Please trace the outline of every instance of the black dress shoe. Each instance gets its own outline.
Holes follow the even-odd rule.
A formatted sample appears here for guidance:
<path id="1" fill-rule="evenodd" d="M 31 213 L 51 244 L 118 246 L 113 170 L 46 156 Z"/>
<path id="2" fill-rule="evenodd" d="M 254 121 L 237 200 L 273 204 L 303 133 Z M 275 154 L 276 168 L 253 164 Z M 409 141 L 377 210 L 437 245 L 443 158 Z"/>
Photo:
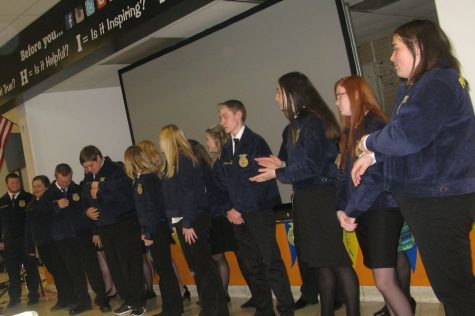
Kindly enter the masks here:
<path id="1" fill-rule="evenodd" d="M 373 314 L 373 316 L 390 316 L 390 315 L 387 305 L 384 305 L 381 309 Z"/>
<path id="2" fill-rule="evenodd" d="M 255 303 L 253 299 L 253 297 L 251 297 L 251 298 L 240 306 L 241 308 L 245 308 L 256 307 Z"/>
<path id="3" fill-rule="evenodd" d="M 102 313 L 104 313 L 111 312 L 112 310 L 110 304 L 108 302 L 104 302 L 106 303 L 99 304 L 99 308 Z"/>
<path id="4" fill-rule="evenodd" d="M 184 286 L 185 291 L 183 295 L 182 296 L 182 300 L 184 305 L 188 305 L 191 304 L 191 294 L 187 287 L 188 286 Z"/>
<path id="5" fill-rule="evenodd" d="M 344 303 L 344 302 L 336 300 L 335 299 L 334 308 L 335 311 L 338 310 L 343 307 Z"/>
<path id="6" fill-rule="evenodd" d="M 66 309 L 67 305 L 63 305 L 59 303 L 56 304 L 50 308 L 50 311 L 53 312 L 61 310 Z"/>
<path id="7" fill-rule="evenodd" d="M 295 304 L 295 310 L 301 309 L 305 307 L 310 304 L 313 305 L 318 303 L 318 300 L 314 302 L 311 302 L 306 300 L 301 296 L 297 301 Z"/>
<path id="8" fill-rule="evenodd" d="M 77 306 L 69 310 L 69 314 L 71 315 L 75 315 L 88 311 L 92 309 L 92 306 L 90 305 L 77 305 Z"/>
<path id="9" fill-rule="evenodd" d="M 19 303 L 20 305 L 21 300 L 17 299 L 15 300 L 10 300 L 9 304 L 8 302 L 7 308 L 11 308 L 18 305 Z"/>
<path id="10" fill-rule="evenodd" d="M 412 297 L 410 297 L 410 302 L 412 313 L 415 314 L 416 308 L 416 302 L 414 298 Z"/>
<path id="11" fill-rule="evenodd" d="M 34 305 L 39 303 L 39 298 L 35 298 L 33 299 L 29 299 L 27 303 L 28 306 Z"/>

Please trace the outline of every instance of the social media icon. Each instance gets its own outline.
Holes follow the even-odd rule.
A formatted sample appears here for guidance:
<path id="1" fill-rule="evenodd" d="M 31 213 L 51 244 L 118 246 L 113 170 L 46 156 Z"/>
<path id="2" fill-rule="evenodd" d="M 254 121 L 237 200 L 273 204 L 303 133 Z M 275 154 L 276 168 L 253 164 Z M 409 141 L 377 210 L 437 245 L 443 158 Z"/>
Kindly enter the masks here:
<path id="1" fill-rule="evenodd" d="M 66 30 L 68 30 L 74 27 L 75 23 L 74 21 L 73 14 L 72 12 L 68 12 L 65 16 L 65 22 Z"/>
<path id="2" fill-rule="evenodd" d="M 85 2 L 85 6 L 86 16 L 91 16 L 95 11 L 95 7 L 94 0 L 86 0 Z"/>
<path id="3" fill-rule="evenodd" d="M 96 0 L 97 8 L 100 9 L 101 9 L 107 4 L 107 0 Z"/>
<path id="4" fill-rule="evenodd" d="M 75 18 L 76 24 L 78 24 L 84 20 L 84 8 L 83 10 L 82 6 L 78 6 L 80 7 L 76 7 L 74 11 L 75 13 Z"/>

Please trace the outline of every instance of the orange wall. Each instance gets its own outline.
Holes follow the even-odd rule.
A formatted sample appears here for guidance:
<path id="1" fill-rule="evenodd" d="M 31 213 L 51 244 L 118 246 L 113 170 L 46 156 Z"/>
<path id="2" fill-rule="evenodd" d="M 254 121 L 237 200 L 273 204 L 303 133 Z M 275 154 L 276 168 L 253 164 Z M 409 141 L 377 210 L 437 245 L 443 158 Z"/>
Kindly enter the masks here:
<path id="1" fill-rule="evenodd" d="M 301 280 L 298 268 L 298 263 L 297 261 L 293 267 L 290 266 L 291 260 L 291 256 L 285 232 L 285 228 L 284 224 L 278 224 L 277 227 L 276 237 L 281 250 L 281 254 L 288 271 L 291 285 L 301 285 Z M 185 284 L 193 284 L 194 282 L 180 249 L 176 244 L 172 248 L 172 255 L 178 267 L 181 276 Z M 230 266 L 231 272 L 230 285 L 245 285 L 245 282 L 241 274 L 235 257 L 233 253 L 229 252 L 225 254 Z M 362 257 L 361 250 L 359 250 L 357 256 L 356 269 L 359 279 L 361 285 L 374 285 L 370 270 L 364 267 Z M 424 267 L 419 256 L 418 255 L 417 260 L 415 273 L 412 274 L 411 284 L 415 286 L 426 286 L 430 285 L 428 281 Z M 470 234 L 471 241 L 472 257 L 475 253 L 475 229 Z M 472 260 L 473 268 L 475 273 L 475 260 Z"/>

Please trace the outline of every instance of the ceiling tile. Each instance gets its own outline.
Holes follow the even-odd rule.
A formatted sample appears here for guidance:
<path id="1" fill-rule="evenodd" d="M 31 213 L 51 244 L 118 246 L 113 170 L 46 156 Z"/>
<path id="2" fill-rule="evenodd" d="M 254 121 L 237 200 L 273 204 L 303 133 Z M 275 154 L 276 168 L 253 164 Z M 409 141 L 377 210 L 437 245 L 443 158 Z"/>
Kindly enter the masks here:
<path id="1" fill-rule="evenodd" d="M 36 4 L 39 0 L 1 0 L 0 3 L 0 11 L 2 15 L 18 15 L 22 14 L 31 7 Z"/>

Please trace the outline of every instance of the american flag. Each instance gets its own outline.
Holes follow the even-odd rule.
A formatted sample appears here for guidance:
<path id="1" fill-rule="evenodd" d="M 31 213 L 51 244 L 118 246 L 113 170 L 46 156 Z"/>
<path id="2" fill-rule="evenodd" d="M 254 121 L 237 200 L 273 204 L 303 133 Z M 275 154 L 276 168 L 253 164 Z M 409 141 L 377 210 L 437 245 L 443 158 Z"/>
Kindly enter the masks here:
<path id="1" fill-rule="evenodd" d="M 12 122 L 2 116 L 0 116 L 0 170 L 2 166 L 4 159 L 5 147 L 7 143 L 9 137 L 12 130 L 13 124 Z"/>

